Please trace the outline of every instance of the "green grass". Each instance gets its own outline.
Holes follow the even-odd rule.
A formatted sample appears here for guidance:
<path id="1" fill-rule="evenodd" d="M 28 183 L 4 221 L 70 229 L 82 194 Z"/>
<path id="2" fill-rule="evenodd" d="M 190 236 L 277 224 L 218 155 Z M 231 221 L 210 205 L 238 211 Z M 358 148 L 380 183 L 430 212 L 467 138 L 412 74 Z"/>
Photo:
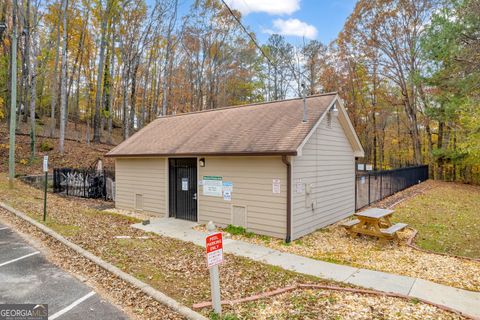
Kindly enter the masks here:
<path id="1" fill-rule="evenodd" d="M 250 238 L 254 237 L 256 235 L 252 232 L 248 232 L 244 227 L 232 225 L 230 224 L 223 230 L 233 235 L 240 235 Z"/>
<path id="2" fill-rule="evenodd" d="M 421 248 L 437 252 L 470 257 L 480 258 L 480 187 L 462 184 L 436 182 L 437 187 L 431 189 L 424 194 L 415 197 L 406 201 L 395 209 L 394 219 L 408 224 L 419 231 L 415 242 Z"/>

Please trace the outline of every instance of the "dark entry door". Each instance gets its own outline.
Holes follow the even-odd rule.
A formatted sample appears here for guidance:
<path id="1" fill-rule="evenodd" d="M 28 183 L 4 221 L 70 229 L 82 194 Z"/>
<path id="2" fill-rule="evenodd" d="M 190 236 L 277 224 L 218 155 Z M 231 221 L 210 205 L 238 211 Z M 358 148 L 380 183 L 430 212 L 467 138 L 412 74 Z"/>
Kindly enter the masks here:
<path id="1" fill-rule="evenodd" d="M 193 221 L 197 221 L 197 158 L 176 158 L 174 159 L 169 159 L 169 198 L 170 216 L 181 219 Z"/>

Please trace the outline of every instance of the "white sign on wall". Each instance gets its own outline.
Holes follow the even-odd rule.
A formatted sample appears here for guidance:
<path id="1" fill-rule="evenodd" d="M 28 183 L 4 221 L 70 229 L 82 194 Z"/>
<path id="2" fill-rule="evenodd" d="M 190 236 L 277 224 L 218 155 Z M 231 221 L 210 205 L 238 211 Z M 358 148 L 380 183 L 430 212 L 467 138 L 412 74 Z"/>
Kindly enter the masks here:
<path id="1" fill-rule="evenodd" d="M 224 181 L 223 184 L 223 199 L 226 201 L 230 201 L 232 200 L 233 182 Z"/>
<path id="2" fill-rule="evenodd" d="M 295 187 L 296 193 L 304 193 L 305 191 L 305 184 L 300 181 L 296 183 L 296 189 Z"/>
<path id="3" fill-rule="evenodd" d="M 223 184 L 223 191 L 228 191 L 232 192 L 233 190 L 233 182 L 224 181 Z"/>
<path id="4" fill-rule="evenodd" d="M 367 164 L 366 166 L 366 170 L 368 171 L 372 171 L 373 170 L 373 166 L 371 164 Z"/>
<path id="5" fill-rule="evenodd" d="M 231 191 L 225 190 L 223 190 L 223 199 L 226 201 L 231 201 L 232 197 L 232 195 Z"/>
<path id="6" fill-rule="evenodd" d="M 280 193 L 280 179 L 273 179 L 272 182 L 272 192 L 277 194 Z"/>
<path id="7" fill-rule="evenodd" d="M 203 195 L 208 196 L 213 196 L 222 197 L 223 195 L 223 188 L 222 177 L 218 176 L 204 176 L 203 179 Z"/>
<path id="8" fill-rule="evenodd" d="M 357 169 L 360 171 L 364 171 L 365 169 L 365 164 L 357 164 Z"/>

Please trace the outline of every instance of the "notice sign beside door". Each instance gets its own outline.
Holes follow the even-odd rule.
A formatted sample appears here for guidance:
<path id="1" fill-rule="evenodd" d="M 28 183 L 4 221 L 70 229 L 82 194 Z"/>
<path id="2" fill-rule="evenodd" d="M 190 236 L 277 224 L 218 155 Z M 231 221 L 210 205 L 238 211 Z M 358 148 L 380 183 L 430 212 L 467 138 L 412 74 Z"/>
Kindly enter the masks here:
<path id="1" fill-rule="evenodd" d="M 216 265 L 223 263 L 223 244 L 222 233 L 218 232 L 213 234 L 206 237 L 206 245 L 207 263 L 208 269 Z"/>

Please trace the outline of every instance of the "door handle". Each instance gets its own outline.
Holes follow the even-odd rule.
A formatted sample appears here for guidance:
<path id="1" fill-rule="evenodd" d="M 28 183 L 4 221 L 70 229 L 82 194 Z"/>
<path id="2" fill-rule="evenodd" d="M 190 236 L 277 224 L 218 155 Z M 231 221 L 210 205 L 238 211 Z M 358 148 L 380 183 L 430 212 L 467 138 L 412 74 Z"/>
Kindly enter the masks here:
<path id="1" fill-rule="evenodd" d="M 194 193 L 193 198 L 193 200 L 197 200 L 197 193 Z"/>

